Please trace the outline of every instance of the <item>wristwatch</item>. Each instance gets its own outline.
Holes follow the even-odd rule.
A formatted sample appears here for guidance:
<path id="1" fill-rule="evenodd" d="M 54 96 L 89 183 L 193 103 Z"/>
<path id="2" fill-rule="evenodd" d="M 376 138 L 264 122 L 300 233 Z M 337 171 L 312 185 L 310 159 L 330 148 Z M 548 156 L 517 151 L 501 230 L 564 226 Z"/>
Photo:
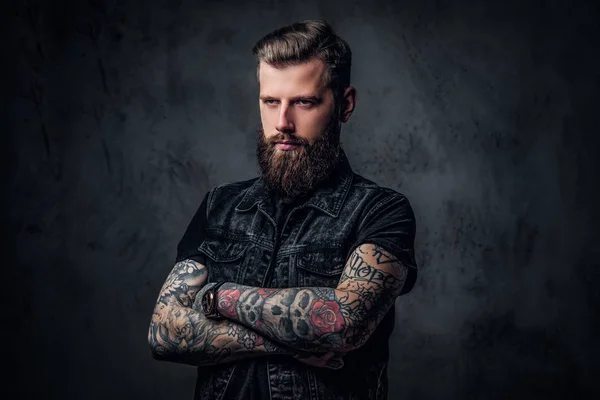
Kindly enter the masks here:
<path id="1" fill-rule="evenodd" d="M 219 287 L 226 282 L 218 282 L 211 288 L 206 290 L 201 300 L 201 307 L 202 311 L 207 318 L 216 319 L 222 318 L 217 309 L 218 301 L 217 293 Z"/>

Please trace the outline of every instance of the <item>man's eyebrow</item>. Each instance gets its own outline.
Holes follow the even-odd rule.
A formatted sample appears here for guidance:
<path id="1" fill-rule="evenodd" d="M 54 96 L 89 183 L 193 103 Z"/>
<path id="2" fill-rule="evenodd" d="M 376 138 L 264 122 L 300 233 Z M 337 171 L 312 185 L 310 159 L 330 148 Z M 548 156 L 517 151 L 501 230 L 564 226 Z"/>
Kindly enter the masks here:
<path id="1" fill-rule="evenodd" d="M 321 102 L 321 97 L 313 95 L 309 95 L 305 96 L 297 96 L 292 98 L 291 100 L 294 101 L 302 100 L 307 101 L 311 101 L 316 103 Z"/>
<path id="2" fill-rule="evenodd" d="M 321 102 L 322 98 L 318 96 L 314 95 L 301 95 L 299 96 L 295 96 L 291 98 L 290 97 L 290 101 L 299 101 L 297 100 L 311 101 L 317 103 Z M 264 101 L 267 100 L 280 100 L 277 98 L 272 96 L 266 95 L 260 95 L 259 98 Z"/>

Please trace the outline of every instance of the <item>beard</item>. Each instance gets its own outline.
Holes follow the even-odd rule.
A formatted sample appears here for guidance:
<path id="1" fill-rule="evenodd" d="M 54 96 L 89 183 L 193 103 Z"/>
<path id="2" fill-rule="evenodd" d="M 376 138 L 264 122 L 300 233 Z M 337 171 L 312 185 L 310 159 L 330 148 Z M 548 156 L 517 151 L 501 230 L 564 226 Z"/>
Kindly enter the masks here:
<path id="1" fill-rule="evenodd" d="M 304 196 L 312 191 L 332 174 L 338 162 L 341 150 L 340 136 L 341 124 L 338 118 L 333 117 L 325 131 L 310 145 L 306 139 L 284 133 L 279 133 L 267 139 L 261 125 L 258 129 L 257 146 L 257 157 L 262 176 L 268 189 L 275 191 L 282 196 L 295 198 Z M 286 140 L 300 145 L 292 150 L 279 150 L 275 147 L 276 142 Z"/>

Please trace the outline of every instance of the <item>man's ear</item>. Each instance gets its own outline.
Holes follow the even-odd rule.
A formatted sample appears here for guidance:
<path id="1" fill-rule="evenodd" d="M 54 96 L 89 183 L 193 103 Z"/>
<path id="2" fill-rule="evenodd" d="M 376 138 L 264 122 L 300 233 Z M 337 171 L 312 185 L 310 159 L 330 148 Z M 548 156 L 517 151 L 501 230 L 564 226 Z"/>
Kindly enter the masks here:
<path id="1" fill-rule="evenodd" d="M 355 108 L 356 103 L 357 93 L 356 89 L 352 86 L 348 86 L 345 90 L 341 100 L 340 116 L 340 120 L 344 123 L 348 121 Z"/>

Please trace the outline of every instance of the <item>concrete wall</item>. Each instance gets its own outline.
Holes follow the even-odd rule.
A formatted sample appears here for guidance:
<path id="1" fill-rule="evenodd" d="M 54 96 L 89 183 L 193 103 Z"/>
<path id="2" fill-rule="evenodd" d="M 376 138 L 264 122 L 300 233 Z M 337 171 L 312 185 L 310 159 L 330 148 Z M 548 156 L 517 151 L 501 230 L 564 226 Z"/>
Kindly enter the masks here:
<path id="1" fill-rule="evenodd" d="M 417 256 L 422 271 L 413 293 L 397 301 L 397 324 L 392 340 L 390 398 L 395 399 L 437 399 L 576 398 L 600 392 L 597 376 L 600 371 L 599 274 L 597 161 L 599 76 L 598 6 L 591 2 L 520 2 L 414 1 L 375 3 L 353 1 L 255 2 L 98 0 L 13 3 L 3 13 L 3 48 L 9 51 L 5 72 L 2 135 L 5 192 L 3 248 L 9 292 L 5 305 L 6 347 L 16 357 L 10 373 L 12 398 L 85 399 L 190 399 L 196 374 L 192 367 L 152 361 L 146 341 L 147 326 L 158 291 L 172 264 L 176 244 L 204 194 L 212 185 L 255 177 L 254 132 L 259 120 L 252 44 L 264 33 L 295 20 L 326 17 L 353 48 L 353 84 L 359 89 L 357 110 L 342 132 L 343 145 L 356 172 L 408 195 L 418 219 Z"/>

